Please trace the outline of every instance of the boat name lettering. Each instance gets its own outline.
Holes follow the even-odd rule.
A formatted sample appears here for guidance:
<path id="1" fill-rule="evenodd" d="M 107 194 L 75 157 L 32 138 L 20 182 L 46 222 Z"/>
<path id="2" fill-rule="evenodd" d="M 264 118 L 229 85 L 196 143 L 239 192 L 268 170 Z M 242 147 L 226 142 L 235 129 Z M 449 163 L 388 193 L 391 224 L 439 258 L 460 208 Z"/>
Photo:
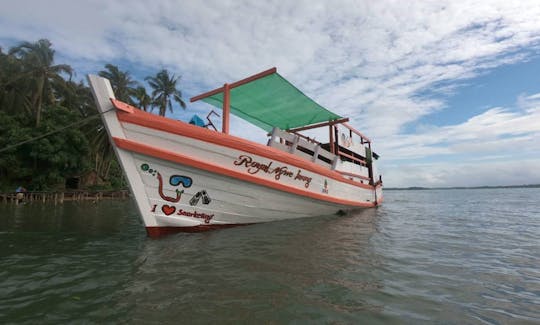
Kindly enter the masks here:
<path id="1" fill-rule="evenodd" d="M 308 177 L 304 175 L 301 175 L 301 170 L 298 170 L 298 171 L 294 179 L 297 180 L 304 181 L 305 185 L 303 185 L 307 188 L 308 188 L 312 179 L 311 177 Z"/>
<path id="2" fill-rule="evenodd" d="M 306 188 L 308 188 L 311 182 L 312 178 L 301 174 L 300 168 L 295 175 L 293 171 L 289 170 L 287 166 L 280 166 L 273 168 L 272 167 L 273 162 L 272 161 L 266 164 L 260 162 L 254 161 L 252 157 L 247 155 L 240 155 L 233 163 L 238 166 L 244 166 L 249 174 L 256 174 L 262 171 L 267 174 L 274 174 L 274 178 L 277 180 L 280 180 L 282 176 L 293 178 L 295 180 L 303 181 Z"/>
<path id="3" fill-rule="evenodd" d="M 213 219 L 214 215 L 214 214 L 209 215 L 204 213 L 200 213 L 195 211 L 193 212 L 186 211 L 182 209 L 179 209 L 177 213 L 177 215 L 179 215 L 191 217 L 199 219 L 204 219 L 204 223 L 208 223 Z"/>

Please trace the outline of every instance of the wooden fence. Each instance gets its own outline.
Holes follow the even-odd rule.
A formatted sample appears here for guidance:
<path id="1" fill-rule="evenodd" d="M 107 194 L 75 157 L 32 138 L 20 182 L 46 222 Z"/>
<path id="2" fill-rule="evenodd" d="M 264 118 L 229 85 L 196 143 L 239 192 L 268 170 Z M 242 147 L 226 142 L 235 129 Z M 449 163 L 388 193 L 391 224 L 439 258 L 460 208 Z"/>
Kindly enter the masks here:
<path id="1" fill-rule="evenodd" d="M 9 193 L 0 193 L 0 203 L 11 203 L 18 204 L 22 202 L 30 203 L 35 202 L 40 202 L 44 203 L 51 202 L 55 204 L 62 203 L 65 201 L 99 201 L 105 199 L 125 199 L 129 197 L 129 193 L 126 189 L 121 191 L 81 191 L 59 192 L 23 192 L 24 195 L 22 199 L 18 198 L 17 193 L 13 192 Z"/>

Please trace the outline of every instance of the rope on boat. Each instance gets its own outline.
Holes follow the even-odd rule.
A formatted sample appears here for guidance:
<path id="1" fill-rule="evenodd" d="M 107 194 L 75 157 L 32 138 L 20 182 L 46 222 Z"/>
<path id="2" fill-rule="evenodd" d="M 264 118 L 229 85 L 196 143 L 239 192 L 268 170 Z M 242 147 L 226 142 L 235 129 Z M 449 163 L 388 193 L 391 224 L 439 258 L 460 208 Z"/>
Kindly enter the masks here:
<path id="1" fill-rule="evenodd" d="M 87 122 L 96 118 L 103 114 L 104 114 L 112 110 L 114 110 L 114 108 L 104 112 L 93 115 L 87 117 L 82 120 L 75 122 L 60 128 L 46 133 L 20 142 L 6 147 L 1 149 L 0 148 L 0 153 L 14 148 L 24 144 L 38 140 L 59 132 L 64 131 L 64 130 L 77 125 L 81 125 L 87 123 Z"/>

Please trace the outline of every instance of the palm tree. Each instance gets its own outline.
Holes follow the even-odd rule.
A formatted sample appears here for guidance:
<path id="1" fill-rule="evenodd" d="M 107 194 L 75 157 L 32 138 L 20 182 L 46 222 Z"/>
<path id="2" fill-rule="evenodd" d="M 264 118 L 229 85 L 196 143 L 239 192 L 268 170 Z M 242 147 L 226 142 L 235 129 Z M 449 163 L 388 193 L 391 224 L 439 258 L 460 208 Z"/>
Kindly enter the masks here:
<path id="1" fill-rule="evenodd" d="M 76 82 L 70 80 L 59 84 L 53 84 L 53 87 L 57 96 L 57 101 L 59 105 L 72 110 L 77 110 L 83 118 L 97 113 L 91 91 L 82 81 Z"/>
<path id="2" fill-rule="evenodd" d="M 113 149 L 108 138 L 107 133 L 101 119 L 97 119 L 92 121 L 84 126 L 84 130 L 89 140 L 90 148 L 90 155 L 93 160 L 93 169 L 100 178 L 104 180 L 108 179 L 111 166 L 115 158 Z"/>
<path id="3" fill-rule="evenodd" d="M 141 109 L 145 110 L 143 111 L 148 111 L 152 102 L 152 99 L 148 94 L 143 86 L 140 86 L 133 90 L 132 97 L 133 97 L 135 101 L 135 105 Z"/>
<path id="4" fill-rule="evenodd" d="M 29 116 L 35 115 L 28 94 L 32 92 L 28 88 L 28 81 L 25 75 L 22 62 L 13 55 L 5 54 L 0 50 L 0 110 L 7 112 L 14 115 L 21 114 Z"/>
<path id="5" fill-rule="evenodd" d="M 159 115 L 164 116 L 168 107 L 171 112 L 173 112 L 172 100 L 173 100 L 180 104 L 181 107 L 185 109 L 186 105 L 182 98 L 181 91 L 176 88 L 180 77 L 169 76 L 169 72 L 165 69 L 164 69 L 157 73 L 155 77 L 150 77 L 144 78 L 153 89 L 152 93 L 153 105 L 159 108 Z"/>
<path id="6" fill-rule="evenodd" d="M 121 71 L 117 66 L 110 64 L 106 64 L 105 67 L 106 70 L 99 71 L 99 76 L 109 79 L 114 92 L 116 98 L 122 101 L 130 104 L 134 104 L 130 96 L 133 92 L 133 89 L 139 84 L 134 80 L 133 80 L 128 72 Z"/>
<path id="7" fill-rule="evenodd" d="M 72 68 L 68 65 L 64 64 L 54 65 L 54 55 L 55 51 L 51 48 L 51 42 L 46 39 L 41 39 L 35 43 L 23 42 L 19 45 L 10 49 L 9 54 L 14 56 L 22 61 L 24 73 L 19 78 L 24 77 L 29 83 L 30 95 L 30 103 L 33 109 L 35 116 L 35 124 L 38 128 L 41 119 L 43 103 L 50 104 L 55 102 L 54 92 L 51 86 L 52 82 L 65 82 L 60 73 L 68 74 L 71 78 L 72 72 Z"/>

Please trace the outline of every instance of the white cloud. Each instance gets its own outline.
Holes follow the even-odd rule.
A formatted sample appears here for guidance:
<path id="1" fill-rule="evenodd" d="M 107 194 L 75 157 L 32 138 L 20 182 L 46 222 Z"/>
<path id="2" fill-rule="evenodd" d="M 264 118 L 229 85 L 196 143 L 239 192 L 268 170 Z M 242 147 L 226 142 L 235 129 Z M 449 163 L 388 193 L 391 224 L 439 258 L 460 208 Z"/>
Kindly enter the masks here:
<path id="1" fill-rule="evenodd" d="M 539 94 L 529 96 L 523 95 L 519 96 L 517 111 L 503 108 L 492 108 L 460 124 L 440 127 L 432 127 L 424 131 L 409 135 L 402 134 L 389 138 L 378 146 L 387 159 L 409 159 L 437 155 L 464 154 L 486 154 L 495 151 L 506 151 L 508 155 L 518 152 L 533 153 L 540 154 L 540 105 Z"/>
<path id="2" fill-rule="evenodd" d="M 512 110 L 503 108 L 492 108 L 460 124 L 441 127 L 432 127 L 422 132 L 410 135 L 399 135 L 390 138 L 379 146 L 379 152 L 387 162 L 382 169 L 390 186 L 404 187 L 415 186 L 469 186 L 492 185 L 530 184 L 539 182 L 540 150 L 540 94 L 528 95 L 519 95 L 517 102 L 517 107 Z M 426 157 L 430 163 L 425 163 Z"/>
<path id="3" fill-rule="evenodd" d="M 204 1 L 115 1 L 19 0 L 3 2 L 0 14 L 0 40 L 36 40 L 43 37 L 51 39 L 57 51 L 81 73 L 94 72 L 106 62 L 124 62 L 146 69 L 158 70 L 164 66 L 183 76 L 182 82 L 185 98 L 275 66 L 288 79 L 323 105 L 343 115 L 350 116 L 356 126 L 373 138 L 384 159 L 419 159 L 426 156 L 441 157 L 468 153 L 491 154 L 499 141 L 509 148 L 519 144 L 530 151 L 538 149 L 538 98 L 523 96 L 520 110 L 505 108 L 492 108 L 460 124 L 439 128 L 429 126 L 412 135 L 402 135 L 404 127 L 424 116 L 446 109 L 444 100 L 422 97 L 417 94 L 428 89 L 442 94 L 456 90 L 455 84 L 502 65 L 525 60 L 528 54 L 523 51 L 538 49 L 540 38 L 540 2 L 496 0 L 490 1 L 337 1 Z"/>
<path id="4" fill-rule="evenodd" d="M 383 180 L 388 187 L 409 187 L 413 186 L 434 187 L 459 186 L 488 186 L 523 185 L 532 184 L 534 180 L 540 179 L 540 172 L 537 159 L 518 159 L 510 161 L 506 160 L 500 161 L 492 161 L 488 160 L 471 162 L 440 162 L 425 164 L 410 164 L 388 165 L 382 170 Z"/>

